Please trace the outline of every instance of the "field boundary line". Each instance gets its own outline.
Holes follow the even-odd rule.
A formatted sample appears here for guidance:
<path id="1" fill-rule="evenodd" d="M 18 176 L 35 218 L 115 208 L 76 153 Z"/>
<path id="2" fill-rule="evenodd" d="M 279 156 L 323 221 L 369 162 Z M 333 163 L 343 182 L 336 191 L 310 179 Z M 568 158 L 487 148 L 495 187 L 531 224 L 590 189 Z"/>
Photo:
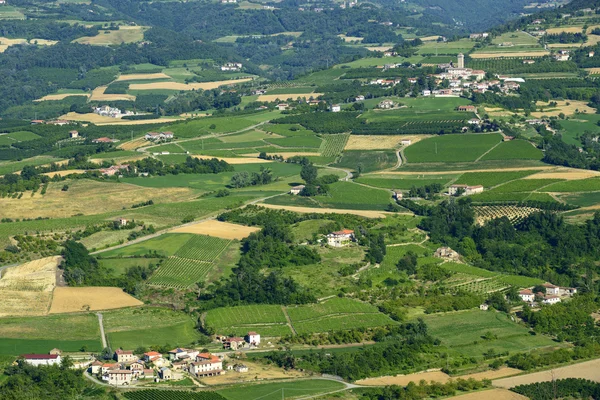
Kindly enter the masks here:
<path id="1" fill-rule="evenodd" d="M 474 161 L 475 163 L 480 161 L 483 157 L 489 153 L 501 144 L 504 142 L 502 141 L 501 141 L 495 145 L 480 156 L 476 159 Z"/>
<path id="2" fill-rule="evenodd" d="M 288 314 L 287 309 L 286 307 L 282 305 L 281 307 L 282 311 L 284 314 L 287 321 L 287 324 L 290 328 L 294 336 L 297 335 L 296 329 L 294 327 L 292 323 L 291 319 Z"/>

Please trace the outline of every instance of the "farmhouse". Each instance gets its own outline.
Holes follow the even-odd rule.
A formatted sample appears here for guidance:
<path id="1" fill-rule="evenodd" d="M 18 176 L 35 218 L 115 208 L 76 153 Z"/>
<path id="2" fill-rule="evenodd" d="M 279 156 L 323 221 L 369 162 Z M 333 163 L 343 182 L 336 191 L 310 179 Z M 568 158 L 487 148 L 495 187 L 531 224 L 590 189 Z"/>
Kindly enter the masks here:
<path id="1" fill-rule="evenodd" d="M 222 71 L 238 71 L 242 69 L 242 64 L 240 63 L 233 63 L 229 62 L 220 67 Z"/>
<path id="2" fill-rule="evenodd" d="M 404 139 L 402 140 L 401 141 L 401 145 L 406 146 L 412 145 L 410 144 L 412 143 L 410 139 Z"/>
<path id="3" fill-rule="evenodd" d="M 171 380 L 173 377 L 172 373 L 170 369 L 166 367 L 164 367 L 159 370 L 159 375 L 160 379 L 165 380 Z"/>
<path id="4" fill-rule="evenodd" d="M 279 111 L 284 111 L 288 109 L 289 105 L 285 103 L 281 103 L 277 105 L 277 107 Z"/>
<path id="5" fill-rule="evenodd" d="M 145 135 L 145 139 L 149 141 L 172 139 L 174 135 L 173 132 L 159 132 L 161 133 L 155 132 L 149 132 Z"/>
<path id="6" fill-rule="evenodd" d="M 361 95 L 360 95 L 356 97 L 355 100 L 356 101 L 363 101 L 365 100 L 365 96 Z"/>
<path id="7" fill-rule="evenodd" d="M 481 305 L 480 303 L 479 309 L 483 311 L 488 311 L 489 307 L 488 304 L 482 303 Z"/>
<path id="8" fill-rule="evenodd" d="M 546 290 L 546 294 L 558 296 L 560 293 L 560 289 L 559 287 L 547 282 L 542 285 Z"/>
<path id="9" fill-rule="evenodd" d="M 395 103 L 391 100 L 383 100 L 378 104 L 378 108 L 383 109 L 389 109 L 394 107 L 395 105 Z"/>
<path id="10" fill-rule="evenodd" d="M 91 141 L 94 143 L 113 143 L 119 141 L 117 140 L 111 139 L 107 137 L 100 137 L 102 138 L 98 138 Z"/>
<path id="11" fill-rule="evenodd" d="M 402 192 L 398 190 L 394 190 L 393 192 L 392 190 L 392 197 L 397 200 L 402 200 L 403 196 L 403 194 Z"/>
<path id="12" fill-rule="evenodd" d="M 423 90 L 422 93 L 423 96 L 431 96 L 432 93 L 431 90 L 425 89 L 427 90 Z"/>
<path id="13" fill-rule="evenodd" d="M 252 331 L 248 332 L 248 333 L 245 338 L 247 342 L 251 345 L 256 346 L 260 345 L 261 338 L 259 333 Z"/>
<path id="14" fill-rule="evenodd" d="M 463 106 L 459 106 L 457 107 L 457 111 L 470 112 L 477 112 L 477 108 L 475 106 L 469 105 L 465 105 Z"/>
<path id="15" fill-rule="evenodd" d="M 129 221 L 126 219 L 121 217 L 115 220 L 115 223 L 120 226 L 126 226 Z"/>
<path id="16" fill-rule="evenodd" d="M 470 34 L 469 38 L 472 39 L 476 39 L 487 38 L 489 35 L 489 33 L 485 32 L 483 33 L 476 33 Z"/>
<path id="17" fill-rule="evenodd" d="M 327 242 L 329 246 L 336 247 L 342 247 L 346 246 L 350 244 L 350 242 L 354 240 L 354 231 L 352 230 L 344 229 L 340 231 L 333 232 L 327 235 Z"/>
<path id="18" fill-rule="evenodd" d="M 171 360 L 175 360 L 174 361 L 178 360 L 189 359 L 195 359 L 199 352 L 197 350 L 181 348 L 177 348 L 168 352 L 170 361 Z"/>
<path id="19" fill-rule="evenodd" d="M 298 185 L 291 188 L 289 193 L 293 195 L 298 195 L 305 187 L 305 185 Z"/>
<path id="20" fill-rule="evenodd" d="M 577 293 L 577 289 L 576 288 L 566 287 L 560 287 L 559 290 L 559 295 L 562 296 L 572 296 Z"/>
<path id="21" fill-rule="evenodd" d="M 554 56 L 555 60 L 558 61 L 568 61 L 570 57 L 569 52 L 570 51 L 565 50 L 561 50 L 556 54 Z"/>
<path id="22" fill-rule="evenodd" d="M 243 364 L 237 364 L 234 366 L 234 370 L 239 373 L 245 373 L 249 370 L 247 366 Z"/>
<path id="23" fill-rule="evenodd" d="M 221 359 L 217 356 L 213 355 L 209 353 L 200 353 L 196 358 L 197 361 L 190 364 L 188 372 L 198 377 L 201 376 L 210 376 L 221 375 L 223 372 L 223 367 Z"/>
<path id="24" fill-rule="evenodd" d="M 132 350 L 129 350 L 117 349 L 114 354 L 114 357 L 117 362 L 122 363 L 126 363 L 136 361 L 138 358 L 134 355 Z"/>
<path id="25" fill-rule="evenodd" d="M 79 134 L 78 131 L 74 130 L 70 131 L 69 134 L 70 138 L 78 138 Z"/>
<path id="26" fill-rule="evenodd" d="M 545 295 L 542 301 L 543 304 L 552 305 L 561 302 L 561 300 L 559 296 L 553 295 Z"/>
<path id="27" fill-rule="evenodd" d="M 434 256 L 434 257 L 452 260 L 458 260 L 460 257 L 459 253 L 455 251 L 449 247 L 440 247 L 435 251 Z"/>
<path id="28" fill-rule="evenodd" d="M 223 341 L 223 345 L 225 349 L 237 350 L 246 346 L 246 342 L 243 338 L 239 337 L 229 337 L 231 338 L 227 338 Z"/>
<path id="29" fill-rule="evenodd" d="M 116 386 L 128 385 L 131 383 L 133 375 L 132 371 L 128 370 L 115 369 L 113 370 L 109 370 L 107 374 L 108 376 L 108 384 Z"/>
<path id="30" fill-rule="evenodd" d="M 462 192 L 462 195 L 470 195 L 479 193 L 483 192 L 483 188 L 484 189 L 482 185 L 478 185 L 472 186 L 461 184 L 455 184 L 450 186 L 448 190 L 448 194 L 453 196 L 458 194 Z"/>
<path id="31" fill-rule="evenodd" d="M 144 361 L 149 362 L 154 362 L 155 360 L 162 359 L 162 357 L 163 357 L 161 353 L 153 351 L 148 352 L 144 353 Z"/>
<path id="32" fill-rule="evenodd" d="M 470 119 L 466 122 L 468 122 L 468 124 L 475 125 L 479 125 L 481 122 L 482 121 L 477 118 L 472 118 L 474 119 Z"/>
<path id="33" fill-rule="evenodd" d="M 103 364 L 101 361 L 97 360 L 90 364 L 89 368 L 89 372 L 93 374 L 97 374 L 101 373 Z"/>
<path id="34" fill-rule="evenodd" d="M 523 301 L 527 302 L 531 302 L 533 301 L 535 297 L 533 292 L 529 289 L 524 289 L 519 292 L 519 295 L 522 300 Z"/>
<path id="35" fill-rule="evenodd" d="M 22 356 L 25 363 L 35 366 L 46 365 L 53 365 L 60 364 L 62 360 L 61 356 L 57 354 L 26 354 Z"/>
<path id="36" fill-rule="evenodd" d="M 333 112 L 340 112 L 341 110 L 341 106 L 338 104 L 334 104 L 330 106 L 330 111 Z"/>
<path id="37" fill-rule="evenodd" d="M 112 166 L 108 168 L 100 169 L 99 171 L 104 175 L 109 176 L 113 176 L 123 170 L 127 170 L 130 166 L 127 164 L 122 164 L 124 165 L 120 165 Z"/>

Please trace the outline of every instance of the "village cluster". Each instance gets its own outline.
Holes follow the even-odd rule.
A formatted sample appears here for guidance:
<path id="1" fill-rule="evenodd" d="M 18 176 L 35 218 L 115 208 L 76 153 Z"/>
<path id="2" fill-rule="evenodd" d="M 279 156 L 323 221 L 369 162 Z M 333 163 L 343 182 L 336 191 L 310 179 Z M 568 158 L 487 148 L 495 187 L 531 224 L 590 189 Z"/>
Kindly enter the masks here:
<path id="1" fill-rule="evenodd" d="M 249 369 L 246 365 L 230 359 L 226 354 L 213 354 L 195 349 L 177 348 L 169 351 L 166 355 L 156 351 L 146 352 L 142 355 L 135 354 L 133 350 L 117 349 L 113 355 L 113 360 L 88 359 L 74 363 L 73 368 L 86 369 L 88 373 L 100 380 L 112 386 L 119 386 L 130 385 L 149 381 L 160 382 L 183 379 L 189 376 L 199 378 L 222 375 L 229 371 L 233 371 L 237 373 L 247 373 Z M 223 344 L 224 349 L 233 351 L 256 348 L 260 345 L 261 339 L 260 334 L 256 332 L 249 332 L 244 338 L 238 337 L 217 336 L 216 340 Z M 61 350 L 53 349 L 47 354 L 26 354 L 21 357 L 26 363 L 35 366 L 60 364 L 63 358 Z"/>

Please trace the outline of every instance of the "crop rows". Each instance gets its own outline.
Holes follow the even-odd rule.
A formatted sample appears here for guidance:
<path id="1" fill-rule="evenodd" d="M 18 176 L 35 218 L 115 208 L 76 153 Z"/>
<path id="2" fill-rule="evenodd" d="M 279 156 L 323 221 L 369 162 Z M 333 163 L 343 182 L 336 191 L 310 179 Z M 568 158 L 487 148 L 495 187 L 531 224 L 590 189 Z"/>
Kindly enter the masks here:
<path id="1" fill-rule="evenodd" d="M 293 322 L 301 321 L 335 315 L 344 314 L 369 313 L 378 313 L 378 310 L 372 305 L 345 298 L 333 298 L 329 300 L 318 304 L 293 307 L 288 307 L 288 313 Z"/>
<path id="2" fill-rule="evenodd" d="M 310 320 L 297 323 L 291 322 L 298 334 L 335 331 L 359 328 L 369 328 L 381 326 L 390 325 L 394 323 L 390 318 L 383 314 L 379 313 L 370 313 L 366 314 L 348 314 L 324 317 L 316 320 Z"/>
<path id="3" fill-rule="evenodd" d="M 321 155 L 325 157 L 331 157 L 339 155 L 343 150 L 349 138 L 349 134 L 331 134 L 325 136 L 320 148 Z"/>
<path id="4" fill-rule="evenodd" d="M 280 305 L 251 305 L 247 306 L 229 307 L 216 310 L 212 310 L 208 312 L 205 320 L 208 325 L 217 328 L 239 325 L 254 324 L 261 323 L 265 324 L 272 323 L 286 323 L 286 318 Z"/>
<path id="5" fill-rule="evenodd" d="M 152 276 L 149 282 L 152 284 L 176 288 L 187 288 L 195 283 L 203 280 L 213 266 L 211 262 L 200 261 L 175 257 L 171 257 L 166 260 Z"/>
<path id="6" fill-rule="evenodd" d="M 512 223 L 516 223 L 538 210 L 539 209 L 528 207 L 506 206 L 478 206 L 474 207 L 477 217 L 477 221 L 480 225 L 490 220 L 503 217 L 507 217 Z"/>
<path id="7" fill-rule="evenodd" d="M 508 285 L 501 281 L 499 277 L 496 277 L 488 279 L 482 279 L 469 282 L 453 286 L 452 288 L 456 290 L 466 291 L 474 293 L 483 294 L 499 291 L 507 287 Z"/>
<path id="8" fill-rule="evenodd" d="M 228 245 L 229 241 L 214 237 L 202 235 L 195 235 L 188 240 L 175 254 L 178 257 L 202 261 L 211 262 L 215 260 L 219 255 Z"/>
<path id="9" fill-rule="evenodd" d="M 204 391 L 200 392 L 182 391 L 161 390 L 155 389 L 147 389 L 145 390 L 139 390 L 122 393 L 124 397 L 130 400 L 225 400 L 225 398 L 216 392 Z"/>

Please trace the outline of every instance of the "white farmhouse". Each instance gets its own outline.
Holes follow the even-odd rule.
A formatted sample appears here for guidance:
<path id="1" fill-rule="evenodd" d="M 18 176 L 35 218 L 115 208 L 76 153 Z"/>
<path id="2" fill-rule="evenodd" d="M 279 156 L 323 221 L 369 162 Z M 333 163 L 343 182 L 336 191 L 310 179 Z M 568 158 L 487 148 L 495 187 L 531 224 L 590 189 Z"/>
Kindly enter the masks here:
<path id="1" fill-rule="evenodd" d="M 343 247 L 348 245 L 353 240 L 354 236 L 354 230 L 344 229 L 340 231 L 333 232 L 327 235 L 327 241 L 329 246 L 336 247 Z"/>
<path id="2" fill-rule="evenodd" d="M 561 302 L 561 300 L 559 296 L 551 295 L 546 295 L 542 301 L 543 304 L 552 305 Z"/>
<path id="3" fill-rule="evenodd" d="M 51 365 L 60 364 L 62 359 L 60 355 L 56 354 L 53 355 L 49 354 L 26 354 L 22 356 L 26 363 L 34 366 L 47 365 Z"/>
<path id="4" fill-rule="evenodd" d="M 333 112 L 340 112 L 341 110 L 341 106 L 338 104 L 333 104 L 332 106 L 331 104 L 330 111 Z"/>
<path id="5" fill-rule="evenodd" d="M 250 331 L 246 336 L 246 341 L 251 345 L 257 346 L 260 345 L 261 338 L 259 333 L 252 331 Z"/>
<path id="6" fill-rule="evenodd" d="M 519 293 L 519 295 L 522 300 L 523 301 L 527 302 L 531 302 L 533 301 L 535 297 L 533 292 L 529 289 L 524 289 L 526 290 L 521 290 Z"/>

